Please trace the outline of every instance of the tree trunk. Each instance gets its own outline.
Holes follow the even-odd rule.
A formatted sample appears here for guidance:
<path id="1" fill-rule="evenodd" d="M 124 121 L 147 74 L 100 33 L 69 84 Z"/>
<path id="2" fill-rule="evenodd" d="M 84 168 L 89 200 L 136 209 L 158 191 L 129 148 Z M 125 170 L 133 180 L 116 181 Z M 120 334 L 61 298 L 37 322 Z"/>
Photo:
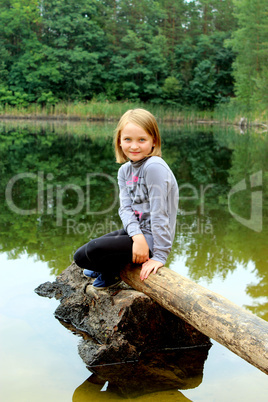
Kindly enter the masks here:
<path id="1" fill-rule="evenodd" d="M 124 281 L 135 289 L 143 292 L 175 315 L 181 318 L 204 334 L 220 343 L 245 360 L 268 375 L 268 323 L 249 312 L 239 307 L 225 298 L 201 286 L 165 267 L 161 268 L 156 275 L 152 274 L 146 280 L 141 281 L 139 275 L 140 269 L 129 264 L 125 268 L 121 273 L 121 276 Z"/>

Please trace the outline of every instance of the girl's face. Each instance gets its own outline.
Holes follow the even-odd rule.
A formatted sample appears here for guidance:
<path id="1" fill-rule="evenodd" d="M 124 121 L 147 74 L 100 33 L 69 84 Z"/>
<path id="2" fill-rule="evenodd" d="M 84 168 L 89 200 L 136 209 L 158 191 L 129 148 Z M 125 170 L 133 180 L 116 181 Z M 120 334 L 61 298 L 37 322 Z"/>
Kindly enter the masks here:
<path id="1" fill-rule="evenodd" d="M 127 123 L 121 132 L 120 143 L 123 152 L 128 158 L 134 162 L 141 160 L 145 157 L 152 152 L 152 147 L 155 146 L 152 136 L 150 135 L 143 129 L 139 126 L 132 123 Z"/>

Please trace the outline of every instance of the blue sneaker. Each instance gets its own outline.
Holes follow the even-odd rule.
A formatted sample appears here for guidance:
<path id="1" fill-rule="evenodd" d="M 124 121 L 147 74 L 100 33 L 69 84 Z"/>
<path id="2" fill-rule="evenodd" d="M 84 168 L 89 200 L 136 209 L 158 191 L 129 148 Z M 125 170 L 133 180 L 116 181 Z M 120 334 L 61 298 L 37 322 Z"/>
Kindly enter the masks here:
<path id="1" fill-rule="evenodd" d="M 102 290 L 115 287 L 120 284 L 121 280 L 121 279 L 119 275 L 112 276 L 108 276 L 104 274 L 99 274 L 99 276 L 95 280 L 92 285 L 94 289 L 98 290 Z"/>
<path id="2" fill-rule="evenodd" d="M 86 269 L 84 269 L 83 272 L 84 276 L 86 276 L 88 278 L 97 278 L 100 274 L 98 272 Z"/>

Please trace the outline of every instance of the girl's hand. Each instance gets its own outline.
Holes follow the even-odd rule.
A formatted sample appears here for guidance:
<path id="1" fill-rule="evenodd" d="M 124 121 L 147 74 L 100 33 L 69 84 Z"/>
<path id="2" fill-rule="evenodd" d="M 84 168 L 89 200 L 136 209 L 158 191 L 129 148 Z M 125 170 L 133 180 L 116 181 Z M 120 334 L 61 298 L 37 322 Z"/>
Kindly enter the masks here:
<path id="1" fill-rule="evenodd" d="M 149 258 L 149 248 L 146 240 L 143 234 L 139 234 L 132 237 L 133 242 L 132 251 L 132 259 L 133 263 L 141 264 L 148 260 Z"/>
<path id="2" fill-rule="evenodd" d="M 145 262 L 142 264 L 142 268 L 140 274 L 140 279 L 142 280 L 147 279 L 151 272 L 153 271 L 153 274 L 157 274 L 156 273 L 161 266 L 162 268 L 163 264 L 161 262 L 150 259 L 149 260 Z"/>

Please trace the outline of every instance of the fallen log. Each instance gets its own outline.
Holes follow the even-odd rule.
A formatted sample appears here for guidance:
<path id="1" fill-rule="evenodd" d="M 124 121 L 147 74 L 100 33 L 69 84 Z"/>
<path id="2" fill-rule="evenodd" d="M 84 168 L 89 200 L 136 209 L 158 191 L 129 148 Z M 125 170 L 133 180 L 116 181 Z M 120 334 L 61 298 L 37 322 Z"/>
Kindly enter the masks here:
<path id="1" fill-rule="evenodd" d="M 162 306 L 194 327 L 204 334 L 223 345 L 239 356 L 268 375 L 268 323 L 255 315 L 239 307 L 225 298 L 201 286 L 165 267 L 158 270 L 157 274 L 151 274 L 146 280 L 141 281 L 139 276 L 140 268 L 129 264 L 121 272 L 121 277 L 124 281 L 135 289 L 144 293 L 150 297 Z"/>

